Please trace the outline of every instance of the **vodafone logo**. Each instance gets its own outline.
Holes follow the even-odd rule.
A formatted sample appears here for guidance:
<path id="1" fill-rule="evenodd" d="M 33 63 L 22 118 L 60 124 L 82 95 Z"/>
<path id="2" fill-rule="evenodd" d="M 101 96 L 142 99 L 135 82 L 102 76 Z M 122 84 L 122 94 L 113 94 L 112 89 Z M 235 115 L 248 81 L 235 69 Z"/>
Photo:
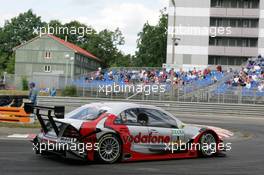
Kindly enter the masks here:
<path id="1" fill-rule="evenodd" d="M 170 143 L 170 139 L 171 140 L 170 136 L 164 136 L 152 135 L 152 133 L 151 133 L 148 135 L 144 135 L 141 133 L 139 133 L 139 134 L 135 136 L 130 136 L 132 135 L 123 138 L 123 139 L 125 142 L 126 143 L 134 143 L 138 144 L 141 143 L 150 143 L 148 144 L 155 143 Z"/>

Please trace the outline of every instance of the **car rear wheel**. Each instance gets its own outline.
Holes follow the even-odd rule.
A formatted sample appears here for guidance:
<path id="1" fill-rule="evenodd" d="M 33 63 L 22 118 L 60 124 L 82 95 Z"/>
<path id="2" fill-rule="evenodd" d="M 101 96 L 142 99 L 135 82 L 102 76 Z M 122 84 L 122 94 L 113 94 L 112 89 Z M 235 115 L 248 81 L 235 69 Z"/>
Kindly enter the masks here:
<path id="1" fill-rule="evenodd" d="M 118 161 L 121 156 L 121 146 L 119 138 L 112 134 L 108 134 L 104 136 L 99 140 L 98 149 L 98 157 L 101 162 L 108 163 L 114 163 Z"/>
<path id="2" fill-rule="evenodd" d="M 200 139 L 200 153 L 202 157 L 209 157 L 213 156 L 216 152 L 216 150 L 217 144 L 216 139 L 212 133 L 206 133 L 202 135 Z"/>

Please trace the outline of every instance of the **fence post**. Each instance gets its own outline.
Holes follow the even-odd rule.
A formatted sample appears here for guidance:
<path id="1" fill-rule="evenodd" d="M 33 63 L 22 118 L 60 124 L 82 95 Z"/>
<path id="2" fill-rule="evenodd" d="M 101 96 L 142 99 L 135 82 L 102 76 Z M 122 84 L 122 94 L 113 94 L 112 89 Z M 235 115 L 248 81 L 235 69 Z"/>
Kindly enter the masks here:
<path id="1" fill-rule="evenodd" d="M 186 95 L 186 88 L 184 86 L 184 101 L 185 103 Z"/>
<path id="2" fill-rule="evenodd" d="M 99 92 L 97 88 L 98 87 L 98 83 L 97 82 L 96 89 L 96 98 L 98 98 L 99 94 Z"/>
<path id="3" fill-rule="evenodd" d="M 83 80 L 83 97 L 85 97 L 85 80 Z"/>
<path id="4" fill-rule="evenodd" d="M 178 85 L 177 90 L 177 97 L 178 101 L 177 99 L 178 103 L 180 100 L 179 96 L 180 98 L 180 89 Z"/>
<path id="5" fill-rule="evenodd" d="M 242 88 L 239 87 L 239 88 L 238 92 L 239 90 L 238 97 L 238 104 L 242 104 L 243 103 L 242 100 Z"/>

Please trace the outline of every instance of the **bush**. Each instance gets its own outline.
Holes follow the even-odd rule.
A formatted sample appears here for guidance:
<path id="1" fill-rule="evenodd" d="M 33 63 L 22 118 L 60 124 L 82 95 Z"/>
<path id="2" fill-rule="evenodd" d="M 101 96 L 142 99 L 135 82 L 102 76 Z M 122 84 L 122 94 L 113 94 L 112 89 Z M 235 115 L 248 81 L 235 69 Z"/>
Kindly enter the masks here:
<path id="1" fill-rule="evenodd" d="M 28 83 L 28 81 L 26 77 L 23 77 L 22 80 L 22 90 L 25 91 L 29 90 Z"/>
<path id="2" fill-rule="evenodd" d="M 62 96 L 68 96 L 72 97 L 77 96 L 77 88 L 74 86 L 69 86 L 65 87 L 62 91 Z"/>

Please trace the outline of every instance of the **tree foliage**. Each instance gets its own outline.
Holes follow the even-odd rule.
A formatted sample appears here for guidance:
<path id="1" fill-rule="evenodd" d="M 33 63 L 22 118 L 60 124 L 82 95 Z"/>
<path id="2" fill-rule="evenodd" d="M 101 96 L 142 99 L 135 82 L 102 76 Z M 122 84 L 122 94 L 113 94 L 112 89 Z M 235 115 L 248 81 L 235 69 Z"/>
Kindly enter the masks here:
<path id="1" fill-rule="evenodd" d="M 106 29 L 97 32 L 93 27 L 91 33 L 81 36 L 78 34 L 71 34 L 67 36 L 67 40 L 91 52 L 103 61 L 103 67 L 114 67 L 149 66 L 161 66 L 161 64 L 165 62 L 166 55 L 167 35 L 167 15 L 164 10 L 161 13 L 159 23 L 152 27 L 148 22 L 144 25 L 143 30 L 138 35 L 137 47 L 138 49 L 135 56 L 130 55 L 126 55 L 119 50 L 120 46 L 124 45 L 125 41 L 122 33 L 119 28 L 113 31 Z M 37 33 L 33 32 L 35 28 L 48 27 L 48 26 L 55 27 L 65 27 L 72 28 L 70 27 L 78 28 L 82 27 L 87 28 L 91 27 L 76 21 L 72 21 L 64 24 L 57 20 L 52 20 L 48 22 L 42 21 L 40 16 L 35 15 L 32 10 L 27 10 L 29 11 L 20 14 L 10 20 L 6 21 L 3 27 L 0 27 L 0 73 L 6 71 L 9 73 L 14 73 L 15 56 L 13 50 L 13 48 L 37 36 Z M 55 34 L 62 39 L 66 39 L 66 35 L 62 34 Z"/>
<path id="2" fill-rule="evenodd" d="M 124 44 L 124 38 L 120 30 L 116 29 L 115 31 L 111 31 L 106 29 L 99 32 L 100 33 L 95 33 L 89 36 L 87 42 L 84 43 L 83 47 L 88 50 L 90 51 L 103 60 L 105 64 L 105 68 L 111 66 L 117 62 L 119 58 L 123 56 L 121 52 L 118 48 L 118 46 L 120 46 Z M 123 65 L 118 65 L 121 66 Z"/>
<path id="3" fill-rule="evenodd" d="M 91 32 L 87 33 L 85 32 L 83 36 L 80 36 L 80 33 L 73 34 L 67 35 L 67 41 L 68 41 L 77 45 L 89 51 L 95 55 L 103 61 L 103 66 L 105 67 L 109 67 L 116 64 L 120 58 L 120 56 L 123 60 L 125 56 L 121 53 L 118 47 L 124 44 L 124 38 L 121 31 L 118 28 L 114 31 L 112 31 L 105 29 L 99 32 L 89 26 L 88 26 L 77 21 L 72 21 L 68 23 L 63 24 L 59 21 L 57 20 L 53 20 L 46 24 L 52 27 L 67 27 L 68 29 L 73 28 L 77 29 L 80 28 L 91 28 Z M 62 34 L 58 34 L 55 36 L 65 39 L 66 36 Z M 117 66 L 125 66 L 121 64 Z"/>
<path id="4" fill-rule="evenodd" d="M 160 18 L 158 24 L 154 26 L 150 25 L 148 22 L 144 24 L 143 29 L 138 35 L 139 38 L 137 42 L 137 46 L 138 50 L 136 54 L 135 62 L 137 66 L 159 67 L 164 63 L 166 62 L 167 37 L 168 16 L 164 8 L 161 12 Z"/>
<path id="5" fill-rule="evenodd" d="M 19 14 L 18 16 L 13 18 L 9 21 L 6 21 L 3 27 L 0 31 L 0 70 L 2 71 L 4 70 L 10 72 L 8 73 L 13 73 L 14 69 L 14 61 L 13 48 L 31 39 L 36 36 L 33 31 L 34 28 L 43 26 L 43 24 L 40 17 L 34 14 L 33 14 L 32 10 L 28 10 L 27 12 Z"/>
<path id="6" fill-rule="evenodd" d="M 40 20 L 42 18 L 34 14 L 32 10 L 28 10 L 27 12 L 22 13 L 15 17 L 10 20 L 6 21 L 4 26 L 0 30 L 0 72 L 6 71 L 9 73 L 14 73 L 15 56 L 13 50 L 17 46 L 37 36 L 37 33 L 34 32 L 34 29 L 38 28 L 39 29 L 43 27 L 48 28 L 48 26 L 53 27 L 62 27 L 75 28 L 77 29 L 81 27 L 86 28 L 92 28 L 77 21 L 72 21 L 68 23 L 63 24 L 58 20 L 52 20 L 48 23 Z M 106 29 L 98 32 L 94 29 L 88 34 L 85 33 L 83 37 L 78 34 L 71 34 L 67 35 L 67 39 L 68 41 L 73 43 L 89 51 L 95 55 L 99 58 L 103 60 L 104 67 L 115 66 L 123 66 L 127 65 L 124 61 L 120 61 L 128 57 L 121 52 L 118 47 L 124 44 L 124 38 L 121 31 L 117 28 L 116 30 L 112 31 Z M 61 34 L 54 34 L 61 39 L 65 39 L 66 35 L 59 33 Z"/>

